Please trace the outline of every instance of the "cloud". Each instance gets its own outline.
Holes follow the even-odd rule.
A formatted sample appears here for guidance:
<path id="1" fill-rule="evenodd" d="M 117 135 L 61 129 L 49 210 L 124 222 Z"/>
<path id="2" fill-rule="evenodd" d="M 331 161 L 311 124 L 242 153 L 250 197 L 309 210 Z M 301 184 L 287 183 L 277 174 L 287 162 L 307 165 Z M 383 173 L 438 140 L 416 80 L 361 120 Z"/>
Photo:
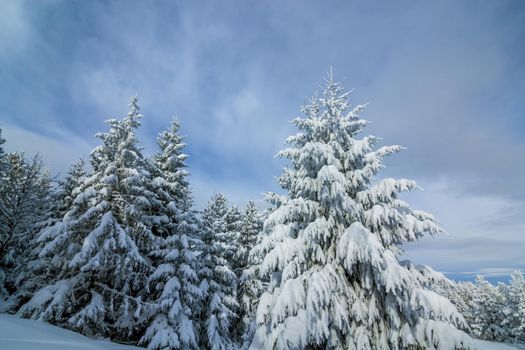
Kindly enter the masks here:
<path id="1" fill-rule="evenodd" d="M 458 273 L 455 274 L 458 275 L 462 275 L 466 277 L 474 277 L 478 275 L 480 275 L 487 278 L 496 277 L 507 277 L 513 273 L 517 269 L 509 268 L 484 268 L 477 271 L 469 271 Z"/>
<path id="2" fill-rule="evenodd" d="M 190 178 L 190 184 L 194 191 L 194 199 L 197 208 L 202 209 L 205 207 L 212 195 L 220 193 L 224 194 L 231 204 L 235 204 L 242 208 L 252 199 L 258 207 L 262 209 L 267 207 L 263 193 L 256 193 L 261 189 L 249 182 L 249 178 L 239 182 L 237 179 L 227 180 L 220 180 L 218 181 L 208 174 L 193 174 Z"/>
<path id="3" fill-rule="evenodd" d="M 465 2 L 373 4 L 364 2 L 307 3 L 300 6 L 292 2 L 223 2 L 202 7 L 193 3 L 156 2 L 154 6 L 140 2 L 52 2 L 29 6 L 24 1 L 7 1 L 0 16 L 1 59 L 0 74 L 4 88 L 0 93 L 0 117 L 11 149 L 26 149 L 29 153 L 39 151 L 54 167 L 61 170 L 97 143 L 92 134 L 105 129 L 104 119 L 124 116 L 130 96 L 139 94 L 144 120 L 139 133 L 148 154 L 155 152 L 155 136 L 176 115 L 181 121 L 188 148 L 190 169 L 197 203 L 202 206 L 213 192 L 224 192 L 234 202 L 244 203 L 249 199 L 260 199 L 262 192 L 279 189 L 273 177 L 279 175 L 282 162 L 273 158 L 294 128 L 288 121 L 300 115 L 299 108 L 317 87 L 328 67 L 333 65 L 336 77 L 346 78 L 346 88 L 357 88 L 350 101 L 356 103 L 371 102 L 363 116 L 373 122 L 368 132 L 384 138 L 384 143 L 399 143 L 409 149 L 389 160 L 382 176 L 415 178 L 426 190 L 406 197 L 413 206 L 435 213 L 451 236 L 421 242 L 409 247 L 410 257 L 445 271 L 488 268 L 516 266 L 522 262 L 517 254 L 524 229 L 525 205 L 525 152 L 523 114 L 525 103 L 520 93 L 525 88 L 523 7 L 499 1 L 474 8 Z"/>
<path id="4" fill-rule="evenodd" d="M 31 26 L 25 10 L 26 3 L 25 1 L 11 0 L 6 0 L 2 2 L 2 9 L 0 12 L 0 57 L 20 51 L 28 45 L 31 34 Z"/>
<path id="5" fill-rule="evenodd" d="M 2 125 L 2 136 L 6 139 L 5 150 L 9 152 L 22 152 L 31 157 L 38 154 L 43 156 L 44 163 L 49 166 L 51 171 L 65 174 L 73 162 L 83 157 L 86 160 L 89 151 L 94 147 L 83 139 L 71 134 L 63 133 L 61 138 L 54 135 L 50 137 L 8 125 Z"/>
<path id="6" fill-rule="evenodd" d="M 409 259 L 432 267 L 437 270 L 449 273 L 461 273 L 465 271 L 479 271 L 483 268 L 494 268 L 503 266 L 513 269 L 525 269 L 525 258 L 523 254 L 525 247 L 525 242 L 522 238 L 525 227 L 523 220 L 511 220 L 500 222 L 500 214 L 507 208 L 515 208 L 516 204 L 510 199 L 491 195 L 479 196 L 469 196 L 459 195 L 451 190 L 446 181 L 422 184 L 425 190 L 402 196 L 411 203 L 414 208 L 430 211 L 434 214 L 449 235 L 423 239 L 405 246 Z M 483 224 L 483 220 L 489 220 L 490 224 Z"/>

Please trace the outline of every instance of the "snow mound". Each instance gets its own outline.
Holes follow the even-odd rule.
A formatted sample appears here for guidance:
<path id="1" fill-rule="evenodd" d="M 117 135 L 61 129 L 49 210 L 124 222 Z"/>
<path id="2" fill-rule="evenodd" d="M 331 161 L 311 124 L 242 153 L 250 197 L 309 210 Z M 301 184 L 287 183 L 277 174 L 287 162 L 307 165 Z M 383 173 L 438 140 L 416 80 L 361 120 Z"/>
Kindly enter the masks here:
<path id="1" fill-rule="evenodd" d="M 38 321 L 23 319 L 12 315 L 0 314 L 0 349 L 33 350 L 69 350 L 73 349 L 78 350 L 134 350 L 145 349 L 136 347 L 118 344 L 103 340 L 92 339 L 74 332 L 57 327 Z"/>

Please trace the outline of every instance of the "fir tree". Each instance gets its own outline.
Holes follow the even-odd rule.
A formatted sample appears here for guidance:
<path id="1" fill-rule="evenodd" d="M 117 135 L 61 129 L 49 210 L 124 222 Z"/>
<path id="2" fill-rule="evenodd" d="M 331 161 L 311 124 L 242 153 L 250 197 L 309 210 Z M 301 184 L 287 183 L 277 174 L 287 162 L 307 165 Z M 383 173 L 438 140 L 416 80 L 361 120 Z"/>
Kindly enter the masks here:
<path id="1" fill-rule="evenodd" d="M 255 316 L 257 301 L 261 294 L 263 289 L 262 283 L 258 276 L 258 265 L 261 261 L 256 260 L 256 257 L 250 257 L 250 252 L 256 244 L 260 242 L 263 229 L 263 222 L 261 213 L 258 211 L 253 201 L 250 201 L 245 210 L 242 219 L 240 231 L 239 248 L 236 255 L 236 261 L 242 273 L 239 279 L 238 295 L 239 311 L 239 317 L 237 329 L 238 335 L 242 348 L 248 348 L 255 331 Z"/>
<path id="2" fill-rule="evenodd" d="M 235 266 L 236 274 L 239 279 L 244 270 L 249 266 L 248 259 L 249 253 L 256 243 L 258 238 L 262 231 L 262 221 L 260 212 L 257 209 L 253 201 L 249 201 L 241 218 L 237 219 L 238 223 L 235 228 L 239 231 L 238 244 L 238 249 L 235 255 Z"/>
<path id="3" fill-rule="evenodd" d="M 71 166 L 68 172 L 63 180 L 59 182 L 59 186 L 57 192 L 55 201 L 58 203 L 56 217 L 60 219 L 64 217 L 67 212 L 73 207 L 74 201 L 77 195 L 82 192 L 85 181 L 88 176 L 84 160 L 80 159 Z"/>
<path id="4" fill-rule="evenodd" d="M 243 217 L 239 209 L 235 204 L 228 209 L 226 217 L 226 225 L 228 234 L 231 238 L 231 242 L 234 246 L 234 253 L 231 258 L 231 262 L 230 262 L 232 270 L 236 275 L 237 279 L 239 279 L 246 264 L 241 260 L 241 256 L 237 255 L 244 250 L 242 243 L 243 238 L 241 233 L 243 221 Z"/>
<path id="5" fill-rule="evenodd" d="M 474 298 L 476 287 L 472 282 L 460 282 L 444 285 L 446 286 L 441 285 L 440 288 L 434 288 L 438 293 L 446 297 L 455 305 L 457 309 L 463 316 L 465 320 L 469 326 L 469 332 L 473 332 L 472 331 L 471 325 L 474 324 L 475 318 L 475 309 Z"/>
<path id="6" fill-rule="evenodd" d="M 183 151 L 186 146 L 180 133 L 180 124 L 175 118 L 168 129 L 160 133 L 158 140 L 158 144 L 162 152 L 155 156 L 155 163 L 165 180 L 169 193 L 175 201 L 180 212 L 189 212 L 192 205 L 191 189 L 187 179 L 188 174 L 187 167 L 185 162 L 188 157 Z"/>
<path id="7" fill-rule="evenodd" d="M 505 300 L 505 318 L 502 325 L 506 330 L 506 333 L 510 335 L 510 338 L 515 341 L 525 341 L 525 280 L 521 271 L 514 271 L 511 275 L 511 280 L 509 285 L 505 285 L 503 289 Z"/>
<path id="8" fill-rule="evenodd" d="M 483 339 L 501 341 L 507 337 L 503 324 L 505 317 L 504 310 L 505 304 L 503 296 L 499 289 L 488 282 L 480 275 L 476 279 L 476 284 L 475 293 L 473 299 L 475 316 L 471 325 L 473 333 L 477 336 Z"/>
<path id="9" fill-rule="evenodd" d="M 400 245 L 418 239 L 426 233 L 433 235 L 442 232 L 431 215 L 420 211 L 412 210 L 408 204 L 397 198 L 399 192 L 417 189 L 415 181 L 386 179 L 373 183 L 374 177 L 383 166 L 383 158 L 402 149 L 398 146 L 388 146 L 372 150 L 378 139 L 372 136 L 356 138 L 368 122 L 359 118 L 363 105 L 350 109 L 347 101 L 348 93 L 329 76 L 322 96 L 313 98 L 311 103 L 302 109 L 307 117 L 293 121 L 301 131 L 287 140 L 290 147 L 280 152 L 280 156 L 290 160 L 291 166 L 285 169 L 278 182 L 288 192 L 287 196 L 267 195 L 276 208 L 264 223 L 269 233 L 255 249 L 255 253 L 261 258 L 260 273 L 269 283 L 267 291 L 260 298 L 256 317 L 257 327 L 251 349 L 291 349 L 308 348 L 331 349 L 402 349 L 410 348 L 447 349 L 466 347 L 470 338 L 455 327 L 464 325 L 463 318 L 447 299 L 425 288 L 425 284 L 420 281 L 420 272 L 411 270 L 398 261 L 397 254 L 402 251 Z"/>
<path id="10" fill-rule="evenodd" d="M 198 286 L 196 248 L 201 246 L 201 241 L 196 237 L 198 230 L 196 217 L 192 209 L 191 192 L 188 181 L 185 160 L 187 156 L 183 152 L 184 144 L 179 134 L 179 124 L 174 120 L 169 129 L 161 133 L 158 142 L 162 152 L 155 157 L 154 172 L 157 175 L 150 184 L 158 199 L 157 215 L 160 219 L 153 226 L 155 235 L 159 237 L 159 247 L 150 254 L 156 268 L 149 278 L 150 290 L 149 299 L 159 305 L 159 309 L 153 318 L 141 342 L 148 345 L 148 349 L 198 349 L 198 308 L 204 297 Z"/>
<path id="11" fill-rule="evenodd" d="M 27 162 L 23 153 L 10 153 L 5 156 L 5 172 L 0 183 L 0 297 L 5 297 L 16 291 L 19 281 L 24 276 L 21 272 L 25 271 L 26 263 L 25 255 L 29 247 L 29 243 L 33 240 L 37 226 L 47 215 L 46 207 L 50 189 L 50 178 L 44 170 L 40 157 L 34 157 L 31 162 Z M 10 307 L 12 300 L 3 305 L 2 309 Z"/>
<path id="12" fill-rule="evenodd" d="M 524 339 L 523 332 L 525 328 L 525 283 L 521 271 L 515 271 L 511 276 L 510 284 L 499 282 L 497 286 L 492 285 L 481 276 L 476 277 L 476 283 L 466 282 L 452 283 L 435 288 L 439 293 L 450 299 L 464 317 L 470 327 L 469 332 L 479 338 L 488 340 L 507 341 L 520 341 Z"/>
<path id="13" fill-rule="evenodd" d="M 61 265 L 59 274 L 45 287 L 36 292 L 32 299 L 17 311 L 22 316 L 44 320 L 71 328 L 86 334 L 111 336 L 116 339 L 132 339 L 137 336 L 136 327 L 140 322 L 142 308 L 149 306 L 141 301 L 149 264 L 141 252 L 152 240 L 152 234 L 143 221 L 143 213 L 149 209 L 151 193 L 145 187 L 148 177 L 147 166 L 135 135 L 141 116 L 134 97 L 129 114 L 121 121 L 109 119 L 110 131 L 96 135 L 103 143 L 91 153 L 92 175 L 86 178 L 70 209 L 61 221 L 43 232 L 38 238 L 45 245 L 39 254 L 41 258 L 53 256 Z"/>
<path id="14" fill-rule="evenodd" d="M 79 194 L 82 188 L 82 184 L 86 176 L 86 172 L 84 168 L 84 161 L 81 160 L 72 165 L 68 173 L 64 179 L 58 183 L 58 187 L 52 189 L 42 200 L 43 206 L 41 209 L 43 219 L 35 225 L 36 236 L 30 243 L 24 257 L 25 259 L 24 264 L 21 264 L 17 270 L 18 278 L 16 287 L 18 288 L 11 298 L 11 309 L 15 310 L 20 307 L 21 303 L 25 302 L 38 290 L 46 286 L 53 278 L 59 274 L 62 262 L 55 255 L 40 257 L 40 253 L 46 244 L 46 241 L 41 239 L 41 235 L 47 235 L 46 231 L 62 220 L 65 215 L 73 205 L 74 197 Z M 48 179 L 42 187 L 43 189 L 51 187 Z"/>
<path id="15" fill-rule="evenodd" d="M 231 328 L 236 318 L 237 300 L 236 291 L 237 279 L 235 274 L 232 270 L 230 262 L 235 254 L 235 239 L 228 227 L 229 217 L 231 213 L 227 205 L 226 198 L 220 194 L 212 197 L 203 213 L 203 249 L 201 261 L 203 265 L 200 271 L 201 281 L 201 289 L 205 296 L 204 306 L 202 312 L 202 345 L 208 349 L 217 350 L 230 349 L 235 346 L 230 336 Z"/>

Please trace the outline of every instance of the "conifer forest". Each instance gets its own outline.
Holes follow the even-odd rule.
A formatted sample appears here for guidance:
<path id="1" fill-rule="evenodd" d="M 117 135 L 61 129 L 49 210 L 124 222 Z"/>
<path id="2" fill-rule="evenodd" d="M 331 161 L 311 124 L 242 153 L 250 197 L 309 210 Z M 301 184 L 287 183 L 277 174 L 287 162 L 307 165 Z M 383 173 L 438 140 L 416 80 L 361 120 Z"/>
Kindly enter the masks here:
<path id="1" fill-rule="evenodd" d="M 244 2 L 120 1 L 0 0 L 0 343 L 0 350 L 325 350 L 525 350 L 525 174 L 524 159 L 525 5 L 520 0 L 418 2 L 414 1 Z"/>

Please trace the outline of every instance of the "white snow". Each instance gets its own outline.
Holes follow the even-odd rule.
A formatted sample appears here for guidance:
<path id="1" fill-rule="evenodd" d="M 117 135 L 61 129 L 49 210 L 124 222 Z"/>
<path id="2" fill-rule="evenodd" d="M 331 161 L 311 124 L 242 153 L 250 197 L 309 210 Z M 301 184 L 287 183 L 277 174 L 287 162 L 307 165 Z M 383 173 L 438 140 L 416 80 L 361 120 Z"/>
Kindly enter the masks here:
<path id="1" fill-rule="evenodd" d="M 12 315 L 0 314 L 0 349 L 11 350 L 69 350 L 73 349 L 78 350 L 138 350 L 143 348 L 118 344 L 106 340 L 94 339 L 84 336 L 74 332 L 56 327 L 43 322 L 25 319 L 20 318 Z"/>
<path id="2" fill-rule="evenodd" d="M 12 315 L 0 314 L 0 349 L 33 350 L 68 350 L 72 349 L 79 350 L 139 350 L 143 348 L 113 343 L 107 340 L 93 339 L 68 330 L 53 326 L 43 322 L 25 319 L 20 318 Z M 508 350 L 525 349 L 525 344 L 511 344 L 497 343 L 479 340 L 475 340 L 475 344 L 478 350 Z"/>
<path id="3" fill-rule="evenodd" d="M 480 340 L 475 340 L 475 346 L 476 346 L 478 350 L 508 350 L 525 349 L 525 344 L 519 344 L 499 343 Z"/>

